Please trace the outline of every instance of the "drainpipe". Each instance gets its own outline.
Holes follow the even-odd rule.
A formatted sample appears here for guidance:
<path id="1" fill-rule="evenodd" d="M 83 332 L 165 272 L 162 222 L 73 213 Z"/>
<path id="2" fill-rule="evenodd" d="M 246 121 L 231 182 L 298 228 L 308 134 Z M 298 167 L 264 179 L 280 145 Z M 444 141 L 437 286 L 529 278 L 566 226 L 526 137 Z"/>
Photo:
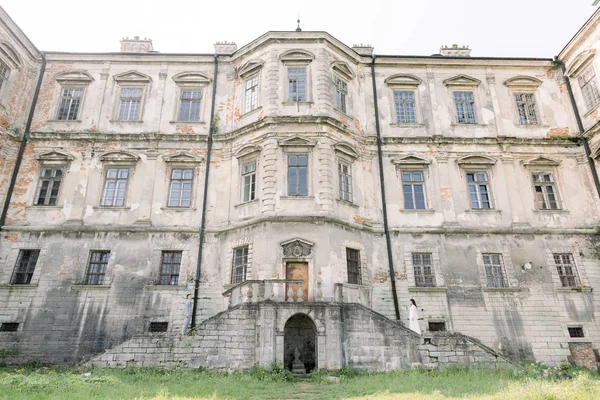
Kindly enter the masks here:
<path id="1" fill-rule="evenodd" d="M 591 155 L 591 150 L 587 139 L 583 135 L 585 131 L 579 111 L 575 100 L 569 78 L 566 74 L 566 68 L 564 63 L 555 56 L 554 61 L 560 66 L 567 89 L 571 105 L 573 109 L 579 132 L 579 138 L 583 144 L 588 162 L 599 198 L 600 198 L 600 181 L 594 161 Z"/>
<path id="2" fill-rule="evenodd" d="M 0 231 L 4 226 L 8 211 L 9 206 L 16 182 L 29 135 L 34 113 L 46 67 L 46 61 L 45 54 L 41 53 L 42 61 L 39 74 L 28 117 L 17 155 L 11 178 L 0 218 Z"/>
<path id="3" fill-rule="evenodd" d="M 196 327 L 196 314 L 198 303 L 198 299 L 203 249 L 205 232 L 206 218 L 207 201 L 209 177 L 212 145 L 212 136 L 215 128 L 214 117 L 218 76 L 218 54 L 214 54 L 214 77 L 213 88 L 209 126 L 209 131 L 207 141 L 207 152 L 203 195 L 202 212 L 198 253 L 196 273 L 194 286 L 193 307 L 191 323 L 191 328 Z"/>
<path id="4" fill-rule="evenodd" d="M 380 129 L 376 84 L 375 71 L 375 65 L 376 55 L 373 55 L 371 64 L 372 82 L 374 101 L 375 120 L 376 130 L 379 168 L 379 172 L 382 203 L 383 219 L 387 248 L 387 252 L 391 284 L 396 319 L 400 320 L 399 306 L 396 289 L 396 284 L 394 268 L 390 234 L 388 223 L 384 175 L 382 149 L 382 143 Z"/>

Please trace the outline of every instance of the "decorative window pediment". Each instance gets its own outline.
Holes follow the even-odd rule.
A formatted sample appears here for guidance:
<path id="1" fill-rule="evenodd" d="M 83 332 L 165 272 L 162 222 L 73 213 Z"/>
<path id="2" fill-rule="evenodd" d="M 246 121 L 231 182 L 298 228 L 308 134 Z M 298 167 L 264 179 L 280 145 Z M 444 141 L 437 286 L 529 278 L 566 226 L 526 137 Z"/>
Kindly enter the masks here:
<path id="1" fill-rule="evenodd" d="M 561 162 L 547 157 L 542 156 L 538 156 L 528 160 L 522 161 L 523 165 L 532 167 L 539 166 L 558 166 Z"/>
<path id="2" fill-rule="evenodd" d="M 163 157 L 164 163 L 183 163 L 187 164 L 200 163 L 204 161 L 204 157 L 200 156 L 197 156 L 187 152 L 180 152 L 178 153 Z"/>
<path id="3" fill-rule="evenodd" d="M 335 61 L 331 64 L 333 71 L 334 71 L 339 74 L 343 78 L 347 80 L 352 80 L 356 75 L 347 63 L 342 61 Z"/>
<path id="4" fill-rule="evenodd" d="M 418 166 L 423 167 L 430 164 L 432 162 L 429 160 L 418 156 L 412 155 L 409 155 L 401 157 L 391 159 L 392 163 L 399 167 L 403 167 Z"/>
<path id="5" fill-rule="evenodd" d="M 358 152 L 355 148 L 348 143 L 346 142 L 342 142 L 334 145 L 334 148 L 336 152 L 342 155 L 350 158 L 354 160 L 358 158 L 360 154 Z"/>
<path id="6" fill-rule="evenodd" d="M 588 50 L 582 52 L 578 54 L 572 62 L 566 73 L 569 77 L 577 75 L 588 63 L 595 55 L 596 50 L 592 49 Z"/>
<path id="7" fill-rule="evenodd" d="M 74 160 L 74 158 L 71 154 L 64 152 L 53 150 L 54 151 L 45 152 L 37 155 L 34 157 L 38 160 L 46 162 L 51 161 L 55 161 L 68 162 Z"/>
<path id="8" fill-rule="evenodd" d="M 312 53 L 305 50 L 299 49 L 293 49 L 285 52 L 280 55 L 280 60 L 285 63 L 297 62 L 298 63 L 305 63 L 307 64 L 311 62 L 315 59 L 315 55 Z"/>
<path id="9" fill-rule="evenodd" d="M 68 83 L 77 84 L 81 84 L 86 85 L 95 80 L 87 71 L 81 70 L 73 70 L 71 71 L 67 71 L 59 73 L 55 76 L 55 80 L 61 84 L 70 84 Z"/>
<path id="10" fill-rule="evenodd" d="M 287 139 L 278 141 L 280 147 L 313 147 L 317 144 L 315 143 L 317 142 L 306 139 L 300 136 L 294 136 L 294 137 Z"/>
<path id="11" fill-rule="evenodd" d="M 475 87 L 479 85 L 481 81 L 475 78 L 462 74 L 444 80 L 443 83 L 444 85 L 450 87 Z"/>
<path id="12" fill-rule="evenodd" d="M 115 162 L 134 163 L 138 161 L 140 157 L 132 153 L 124 151 L 114 151 L 105 153 L 100 156 L 100 160 L 103 162 Z"/>
<path id="13" fill-rule="evenodd" d="M 295 238 L 281 243 L 282 248 L 284 257 L 306 257 L 311 255 L 314 244 L 308 241 L 299 238 Z"/>
<path id="14" fill-rule="evenodd" d="M 252 155 L 256 155 L 261 152 L 262 148 L 260 146 L 254 145 L 248 145 L 243 147 L 235 153 L 235 157 L 238 158 L 242 158 L 247 157 Z"/>
<path id="15" fill-rule="evenodd" d="M 181 86 L 186 85 L 197 86 L 204 85 L 208 85 L 210 82 L 210 78 L 206 75 L 202 73 L 198 72 L 182 72 L 173 76 L 173 81 L 177 84 Z"/>
<path id="16" fill-rule="evenodd" d="M 496 159 L 489 157 L 481 155 L 468 155 L 457 160 L 457 164 L 461 166 L 490 166 L 496 164 Z"/>
<path id="17" fill-rule="evenodd" d="M 19 68 L 22 64 L 19 56 L 15 49 L 8 43 L 4 41 L 0 41 L 0 53 L 3 57 L 4 61 L 8 63 L 11 68 Z"/>
<path id="18" fill-rule="evenodd" d="M 392 87 L 397 86 L 416 87 L 422 83 L 422 80 L 415 76 L 406 74 L 396 74 L 389 77 L 385 79 L 385 84 Z"/>
<path id="19" fill-rule="evenodd" d="M 115 81 L 121 84 L 147 84 L 152 80 L 149 76 L 136 71 L 128 71 L 114 76 Z"/>
<path id="20" fill-rule="evenodd" d="M 265 63 L 263 60 L 250 60 L 239 68 L 238 72 L 238 76 L 243 79 L 257 72 L 262 68 Z"/>
<path id="21" fill-rule="evenodd" d="M 538 88 L 542 83 L 542 81 L 534 77 L 526 76 L 518 76 L 505 80 L 504 85 L 512 89 L 523 89 L 534 90 Z"/>

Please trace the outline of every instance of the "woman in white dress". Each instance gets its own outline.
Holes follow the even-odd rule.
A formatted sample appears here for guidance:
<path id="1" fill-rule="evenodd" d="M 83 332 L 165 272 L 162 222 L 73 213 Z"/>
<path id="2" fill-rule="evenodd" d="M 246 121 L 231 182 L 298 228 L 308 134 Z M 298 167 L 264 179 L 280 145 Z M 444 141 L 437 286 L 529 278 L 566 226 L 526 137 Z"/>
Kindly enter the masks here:
<path id="1" fill-rule="evenodd" d="M 418 312 L 415 300 L 414 299 L 410 299 L 409 318 L 409 328 L 415 332 L 420 335 L 422 333 L 421 332 L 418 320 L 419 319 Z"/>

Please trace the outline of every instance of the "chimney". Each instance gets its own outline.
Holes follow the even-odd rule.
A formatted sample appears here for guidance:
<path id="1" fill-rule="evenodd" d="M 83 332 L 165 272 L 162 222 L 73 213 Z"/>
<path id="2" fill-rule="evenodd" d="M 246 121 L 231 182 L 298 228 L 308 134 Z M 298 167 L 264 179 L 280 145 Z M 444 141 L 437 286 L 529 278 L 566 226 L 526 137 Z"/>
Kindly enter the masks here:
<path id="1" fill-rule="evenodd" d="M 360 43 L 362 44 L 353 44 L 352 49 L 356 51 L 359 55 L 364 56 L 372 56 L 374 49 L 370 44 L 364 44 Z"/>
<path id="2" fill-rule="evenodd" d="M 134 36 L 132 40 L 131 38 L 125 37 L 120 41 L 121 47 L 120 52 L 129 53 L 145 53 L 154 52 L 152 42 L 152 40 L 147 38 L 142 39 L 138 36 Z"/>
<path id="3" fill-rule="evenodd" d="M 468 46 L 464 46 L 464 45 L 459 47 L 456 43 L 451 46 L 442 46 L 440 49 L 440 55 L 444 57 L 470 57 L 471 50 Z"/>
<path id="4" fill-rule="evenodd" d="M 237 49 L 237 46 L 235 42 L 229 42 L 225 41 L 223 42 L 218 42 L 214 45 L 215 53 L 218 54 L 230 55 L 234 53 Z"/>

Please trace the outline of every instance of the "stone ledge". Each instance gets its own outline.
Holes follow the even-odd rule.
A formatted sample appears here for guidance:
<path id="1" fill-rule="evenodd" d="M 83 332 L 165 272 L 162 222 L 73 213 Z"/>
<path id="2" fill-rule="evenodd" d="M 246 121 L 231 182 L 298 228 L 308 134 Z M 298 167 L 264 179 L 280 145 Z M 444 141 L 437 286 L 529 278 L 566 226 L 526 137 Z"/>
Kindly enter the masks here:
<path id="1" fill-rule="evenodd" d="M 421 287 L 412 286 L 408 287 L 408 292 L 446 292 L 448 288 L 444 287 Z"/>
<path id="2" fill-rule="evenodd" d="M 484 292 L 520 292 L 522 289 L 519 287 L 515 287 L 495 288 L 487 287 L 483 287 L 480 289 Z"/>
<path id="3" fill-rule="evenodd" d="M 21 289 L 34 289 L 38 287 L 38 286 L 37 282 L 36 284 L 1 284 L 0 286 L 0 290 L 4 290 Z"/>
<path id="4" fill-rule="evenodd" d="M 146 290 L 155 291 L 171 291 L 186 290 L 188 286 L 180 285 L 167 285 L 151 284 L 147 284 L 149 285 L 144 285 L 144 289 Z"/>
<path id="5" fill-rule="evenodd" d="M 589 293 L 593 291 L 593 288 L 586 286 L 584 287 L 562 287 L 556 288 L 556 292 L 559 293 L 580 292 L 585 293 Z"/>
<path id="6" fill-rule="evenodd" d="M 76 285 L 71 285 L 71 290 L 74 291 L 95 290 L 106 290 L 110 289 L 111 285 L 92 285 L 78 284 Z"/>

